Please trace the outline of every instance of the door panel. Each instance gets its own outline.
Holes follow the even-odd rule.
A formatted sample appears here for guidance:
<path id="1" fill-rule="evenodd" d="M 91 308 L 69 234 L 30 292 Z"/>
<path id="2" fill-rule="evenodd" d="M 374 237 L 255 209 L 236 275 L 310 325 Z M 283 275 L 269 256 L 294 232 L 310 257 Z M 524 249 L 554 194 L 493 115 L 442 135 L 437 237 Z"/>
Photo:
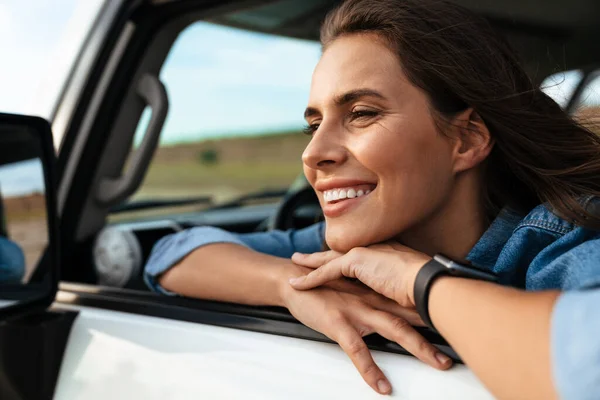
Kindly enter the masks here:
<path id="1" fill-rule="evenodd" d="M 72 329 L 55 394 L 55 399 L 162 399 L 217 398 L 238 399 L 299 399 L 316 398 L 373 399 L 381 397 L 365 384 L 351 362 L 338 346 L 292 338 L 143 316 L 83 307 L 79 308 L 80 313 Z M 394 388 L 392 398 L 412 399 L 433 398 L 458 399 L 482 399 L 493 398 L 466 367 L 458 365 L 448 371 L 437 371 L 412 357 L 374 351 L 374 358 L 386 373 Z"/>

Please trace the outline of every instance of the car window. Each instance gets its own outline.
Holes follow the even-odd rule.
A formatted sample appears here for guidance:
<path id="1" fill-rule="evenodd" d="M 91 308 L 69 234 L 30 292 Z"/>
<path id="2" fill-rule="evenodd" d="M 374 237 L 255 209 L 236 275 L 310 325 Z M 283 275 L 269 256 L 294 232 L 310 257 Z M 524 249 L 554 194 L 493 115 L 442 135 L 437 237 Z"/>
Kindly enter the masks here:
<path id="1" fill-rule="evenodd" d="M 561 107 L 565 108 L 574 94 L 584 75 L 582 71 L 578 70 L 571 70 L 569 71 L 563 71 L 549 76 L 542 82 L 541 87 L 542 90 L 556 101 Z"/>
<path id="2" fill-rule="evenodd" d="M 577 105 L 578 111 L 583 112 L 588 112 L 592 111 L 597 112 L 600 107 L 600 71 L 596 71 L 593 75 L 594 76 L 585 87 L 580 96 Z"/>
<path id="3" fill-rule="evenodd" d="M 131 203 L 170 199 L 177 200 L 209 196 L 212 202 L 190 208 L 214 206 L 251 194 L 266 191 L 278 192 L 289 187 L 302 172 L 301 153 L 310 139 L 301 132 L 305 124 L 303 113 L 307 103 L 312 72 L 320 56 L 320 45 L 316 42 L 253 32 L 206 22 L 196 22 L 182 32 L 172 48 L 159 76 L 167 90 L 170 104 L 167 119 L 161 133 L 160 143 L 141 187 L 127 202 Z M 134 140 L 134 147 L 140 143 L 151 114 L 146 110 L 141 118 Z M 146 210 L 138 216 L 172 211 L 172 210 Z M 120 219 L 122 215 L 110 217 Z"/>

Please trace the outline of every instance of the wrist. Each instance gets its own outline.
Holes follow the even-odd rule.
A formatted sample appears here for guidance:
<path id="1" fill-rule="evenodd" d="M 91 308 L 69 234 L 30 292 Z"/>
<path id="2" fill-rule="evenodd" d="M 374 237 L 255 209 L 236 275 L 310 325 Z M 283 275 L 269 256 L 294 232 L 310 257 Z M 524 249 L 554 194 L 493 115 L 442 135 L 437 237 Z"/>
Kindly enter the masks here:
<path id="1" fill-rule="evenodd" d="M 282 307 L 288 308 L 288 300 L 295 290 L 288 281 L 292 278 L 303 276 L 310 272 L 310 270 L 306 268 L 300 267 L 290 261 L 282 268 L 278 270 L 274 277 L 274 284 L 276 288 L 275 293 L 277 293 L 276 305 Z"/>
<path id="2" fill-rule="evenodd" d="M 408 304 L 409 307 L 416 307 L 414 288 L 415 286 L 415 282 L 420 270 L 433 258 L 429 257 L 422 257 L 424 258 L 417 263 L 413 264 L 414 265 L 411 270 L 406 280 L 406 287 L 405 291 Z"/>

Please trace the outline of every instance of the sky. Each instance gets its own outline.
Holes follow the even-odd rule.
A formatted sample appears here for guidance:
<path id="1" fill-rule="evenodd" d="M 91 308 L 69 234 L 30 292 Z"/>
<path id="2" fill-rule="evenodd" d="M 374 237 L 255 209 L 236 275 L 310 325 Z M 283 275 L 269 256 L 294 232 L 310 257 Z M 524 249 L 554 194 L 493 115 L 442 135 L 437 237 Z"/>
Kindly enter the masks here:
<path id="1" fill-rule="evenodd" d="M 0 191 L 2 198 L 6 198 L 26 195 L 35 192 L 44 193 L 45 187 L 42 165 L 40 159 L 32 159 L 0 166 Z"/>
<path id="2" fill-rule="evenodd" d="M 170 111 L 161 137 L 162 143 L 186 140 L 196 140 L 207 137 L 230 135 L 251 134 L 303 128 L 304 124 L 303 114 L 307 104 L 312 72 L 320 56 L 320 47 L 319 43 L 248 32 L 198 21 L 181 34 L 168 57 L 160 76 L 167 89 L 170 100 Z"/>

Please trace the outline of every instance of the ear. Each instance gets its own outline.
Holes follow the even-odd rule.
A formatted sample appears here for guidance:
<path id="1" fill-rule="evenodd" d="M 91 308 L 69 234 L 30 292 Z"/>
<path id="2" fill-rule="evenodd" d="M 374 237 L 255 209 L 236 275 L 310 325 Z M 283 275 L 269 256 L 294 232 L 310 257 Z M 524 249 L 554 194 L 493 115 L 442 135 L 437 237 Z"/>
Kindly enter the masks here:
<path id="1" fill-rule="evenodd" d="M 453 156 L 453 171 L 457 173 L 471 169 L 476 167 L 484 161 L 490 153 L 494 145 L 494 141 L 485 123 L 477 113 L 471 107 L 455 117 L 451 123 L 454 141 Z"/>

